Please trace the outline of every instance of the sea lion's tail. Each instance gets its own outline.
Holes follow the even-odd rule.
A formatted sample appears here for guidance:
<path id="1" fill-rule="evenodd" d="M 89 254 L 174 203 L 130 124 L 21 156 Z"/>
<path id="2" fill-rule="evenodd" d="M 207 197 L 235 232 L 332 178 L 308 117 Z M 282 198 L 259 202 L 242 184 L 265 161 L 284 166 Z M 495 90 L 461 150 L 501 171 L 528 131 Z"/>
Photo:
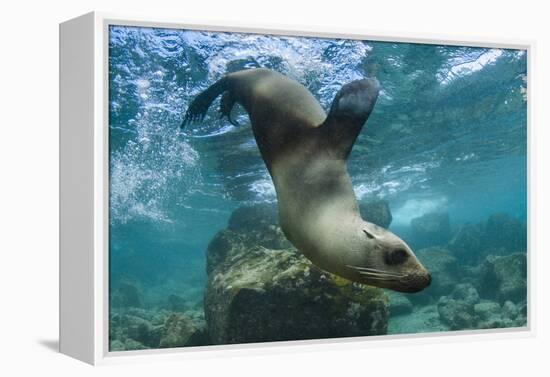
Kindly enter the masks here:
<path id="1" fill-rule="evenodd" d="M 187 110 L 181 125 L 182 129 L 187 124 L 196 121 L 202 121 L 204 118 L 208 109 L 214 100 L 220 95 L 228 90 L 228 77 L 226 75 L 202 92 L 192 101 Z M 227 92 L 222 99 L 222 105 L 220 109 L 222 116 L 227 115 L 228 117 L 234 102 L 229 92 Z"/>

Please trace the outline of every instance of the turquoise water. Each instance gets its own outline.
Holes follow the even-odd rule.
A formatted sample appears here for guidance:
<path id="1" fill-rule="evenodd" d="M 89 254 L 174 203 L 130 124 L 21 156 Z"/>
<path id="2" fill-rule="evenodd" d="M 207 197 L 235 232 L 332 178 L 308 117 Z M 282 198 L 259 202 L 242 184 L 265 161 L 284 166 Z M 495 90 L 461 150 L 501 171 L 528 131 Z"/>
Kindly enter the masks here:
<path id="1" fill-rule="evenodd" d="M 205 251 L 216 233 L 225 228 L 232 211 L 244 205 L 275 203 L 275 191 L 256 146 L 246 113 L 237 107 L 232 114 L 241 126 L 236 128 L 218 116 L 213 105 L 204 121 L 182 131 L 179 127 L 190 100 L 226 73 L 246 68 L 267 67 L 293 78 L 308 88 L 326 110 L 342 84 L 368 76 L 377 76 L 382 88 L 379 99 L 349 158 L 349 170 L 359 202 L 382 199 L 388 202 L 394 219 L 389 227 L 412 245 L 434 246 L 411 231 L 410 220 L 431 213 L 448 213 L 452 237 L 465 224 L 480 224 L 495 214 L 507 214 L 507 220 L 525 225 L 527 217 L 526 162 L 527 109 L 526 102 L 527 68 L 525 51 L 434 45 L 271 36 L 128 27 L 110 27 L 109 42 L 110 240 L 111 338 L 125 336 L 113 349 L 134 349 L 156 347 L 155 341 L 144 341 L 123 331 L 120 316 L 132 309 L 134 317 L 142 313 L 153 326 L 164 324 L 158 313 L 179 312 L 194 318 L 198 327 L 204 326 L 203 301 L 204 288 L 207 281 Z M 390 314 L 389 332 L 412 332 L 449 330 L 439 322 L 433 308 L 414 301 L 413 313 L 399 316 Z M 482 266 L 483 258 L 474 261 L 458 251 L 457 268 Z M 501 253 L 526 252 L 523 240 L 516 249 Z M 522 297 L 513 304 L 521 306 Z"/>

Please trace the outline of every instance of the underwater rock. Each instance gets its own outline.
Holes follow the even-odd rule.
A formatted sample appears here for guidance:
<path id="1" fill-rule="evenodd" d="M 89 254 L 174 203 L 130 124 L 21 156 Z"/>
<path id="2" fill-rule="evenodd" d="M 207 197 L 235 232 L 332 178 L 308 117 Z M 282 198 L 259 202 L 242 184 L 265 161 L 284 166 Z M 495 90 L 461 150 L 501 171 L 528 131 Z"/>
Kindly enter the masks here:
<path id="1" fill-rule="evenodd" d="M 527 323 L 526 316 L 522 315 L 515 304 L 510 301 L 506 301 L 502 306 L 495 302 L 489 301 L 484 301 L 474 306 L 478 322 L 476 327 L 481 329 L 515 327 L 524 327 Z"/>
<path id="2" fill-rule="evenodd" d="M 176 313 L 163 309 L 157 309 L 129 308 L 125 309 L 118 309 L 111 311 L 109 325 L 110 351 L 171 347 L 205 345 L 210 344 L 205 329 L 204 315 L 202 311 L 187 311 L 183 313 Z"/>
<path id="3" fill-rule="evenodd" d="M 224 240 L 211 243 L 207 252 L 209 277 L 205 292 L 204 307 L 209 337 L 213 344 L 239 343 L 323 338 L 385 334 L 387 330 L 388 312 L 388 301 L 382 289 L 356 284 L 319 269 L 292 247 L 285 249 L 269 249 L 256 243 L 257 235 L 251 235 L 245 227 L 239 232 L 223 230 L 214 238 Z M 223 250 L 217 250 L 214 245 L 222 245 Z"/>
<path id="4" fill-rule="evenodd" d="M 415 253 L 418 258 L 430 273 L 432 280 L 430 286 L 421 292 L 416 294 L 410 295 L 411 300 L 415 301 L 423 295 L 428 295 L 437 298 L 442 295 L 449 294 L 454 288 L 458 281 L 458 267 L 457 260 L 449 250 L 439 247 L 432 247 L 430 248 L 420 249 Z"/>
<path id="5" fill-rule="evenodd" d="M 484 301 L 475 305 L 474 309 L 476 316 L 477 323 L 476 324 L 476 328 L 482 329 L 499 328 L 510 327 L 514 327 L 514 321 L 510 318 L 508 318 L 502 308 L 498 303 L 491 301 Z"/>
<path id="6" fill-rule="evenodd" d="M 483 226 L 480 224 L 463 224 L 448 244 L 447 247 L 455 255 L 462 260 L 469 262 L 474 261 L 478 259 L 483 248 Z"/>
<path id="7" fill-rule="evenodd" d="M 515 319 L 519 316 L 520 312 L 518 308 L 513 302 L 509 301 L 504 301 L 506 302 L 502 305 L 502 309 L 503 315 L 511 319 Z"/>
<path id="8" fill-rule="evenodd" d="M 517 315 L 514 319 L 514 326 L 519 327 L 523 327 L 527 325 L 527 301 L 525 300 L 516 305 L 517 311 Z M 503 310 L 508 310 L 504 305 L 503 306 Z M 512 315 L 511 318 L 513 318 Z"/>
<path id="9" fill-rule="evenodd" d="M 209 243 L 206 254 L 206 271 L 208 275 L 235 250 L 240 250 L 244 249 L 250 245 L 256 245 L 278 250 L 292 247 L 282 232 L 279 226 L 273 224 L 264 228 L 263 231 L 247 231 L 243 229 L 240 233 L 228 229 L 219 231 Z"/>
<path id="10" fill-rule="evenodd" d="M 392 215 L 389 207 L 389 203 L 385 200 L 374 200 L 372 201 L 359 203 L 359 208 L 361 216 L 364 220 L 375 224 L 384 228 L 388 228 L 392 221 Z"/>
<path id="11" fill-rule="evenodd" d="M 411 242 L 415 248 L 422 248 L 432 246 L 439 246 L 447 244 L 451 236 L 451 230 L 449 216 L 448 212 L 440 213 L 433 212 L 431 213 L 427 213 L 419 217 L 413 218 L 410 223 L 412 238 Z"/>
<path id="12" fill-rule="evenodd" d="M 470 284 L 459 284 L 450 296 L 445 296 L 441 297 L 438 303 L 438 311 L 442 322 L 448 325 L 450 329 L 454 330 L 465 329 L 483 329 L 513 327 L 521 327 L 526 325 L 526 316 L 520 314 L 517 306 L 508 300 L 503 306 L 497 302 L 489 300 L 481 300 L 476 289 Z"/>
<path id="13" fill-rule="evenodd" d="M 389 291 L 387 292 L 389 299 L 389 312 L 390 316 L 400 315 L 412 313 L 413 309 L 413 305 L 409 299 L 403 294 L 397 292 Z"/>
<path id="14" fill-rule="evenodd" d="M 498 213 L 490 216 L 486 221 L 475 224 L 465 224 L 460 227 L 447 246 L 457 257 L 469 263 L 477 263 L 483 260 L 487 256 L 491 254 L 496 255 L 508 255 L 515 252 L 522 252 L 526 251 L 527 245 L 527 235 L 526 226 L 521 221 L 503 213 Z"/>
<path id="15" fill-rule="evenodd" d="M 268 249 L 288 249 L 293 247 L 283 233 L 279 225 L 277 205 L 270 203 L 257 204 L 242 206 L 238 208 L 232 213 L 228 222 L 227 228 L 218 232 L 209 243 L 206 253 L 206 266 L 207 274 L 209 274 L 225 259 L 232 249 L 244 249 L 252 245 L 257 245 L 262 246 Z"/>
<path id="16" fill-rule="evenodd" d="M 516 252 L 526 251 L 527 245 L 527 235 L 526 226 L 521 221 L 503 213 L 498 213 L 490 216 L 485 224 L 485 231 L 484 238 L 485 248 L 490 249 L 503 249 L 505 254 Z"/>
<path id="17" fill-rule="evenodd" d="M 206 326 L 204 326 L 197 328 L 197 329 L 189 339 L 186 345 L 187 346 L 199 346 L 210 345 L 212 344 L 210 340 Z"/>
<path id="18" fill-rule="evenodd" d="M 474 305 L 474 312 L 477 318 L 481 319 L 486 321 L 496 317 L 499 317 L 501 313 L 501 307 L 498 303 L 491 301 L 483 301 Z"/>
<path id="19" fill-rule="evenodd" d="M 206 254 L 206 271 L 209 275 L 220 263 L 224 261 L 227 255 L 231 250 L 235 241 L 238 236 L 237 234 L 231 231 L 227 230 L 223 230 L 218 232 L 210 242 L 207 249 Z"/>
<path id="20" fill-rule="evenodd" d="M 124 346 L 125 350 L 141 350 L 149 348 L 143 345 L 143 344 L 133 339 L 129 338 L 125 340 Z"/>
<path id="21" fill-rule="evenodd" d="M 110 292 L 109 299 L 109 303 L 111 307 L 142 307 L 143 303 L 143 296 L 135 283 L 129 281 L 123 280 L 117 284 L 116 288 Z"/>
<path id="22" fill-rule="evenodd" d="M 204 331 L 197 327 L 193 321 L 188 317 L 179 313 L 174 313 L 169 316 L 166 321 L 162 330 L 162 335 L 159 344 L 159 348 L 169 348 L 189 346 L 204 345 L 209 343 L 204 337 Z"/>
<path id="23" fill-rule="evenodd" d="M 319 270 L 303 257 L 292 251 L 257 249 L 249 250 L 224 271 L 218 270 L 214 271 L 209 279 L 205 297 L 205 313 L 210 337 L 215 344 L 323 338 L 380 334 L 386 333 L 388 311 L 385 297 L 380 289 L 354 284 Z"/>
<path id="24" fill-rule="evenodd" d="M 143 345 L 150 347 L 154 347 L 159 344 L 160 334 L 159 327 L 153 326 L 150 321 L 143 318 L 131 315 L 126 315 L 123 320 L 125 321 L 123 325 L 126 329 L 126 334 L 128 338 L 138 342 Z"/>
<path id="25" fill-rule="evenodd" d="M 395 315 L 390 316 L 388 327 L 388 334 L 402 334 L 426 332 L 436 332 L 447 331 L 449 330 L 448 326 L 442 323 L 436 305 L 424 305 L 426 306 L 413 307 L 413 311 L 410 313 L 394 316 Z"/>
<path id="26" fill-rule="evenodd" d="M 233 211 L 228 221 L 227 229 L 238 232 L 239 231 L 243 231 L 248 232 L 252 230 L 262 230 L 271 225 L 278 223 L 278 211 L 275 204 L 263 203 L 252 205 L 242 206 Z"/>
<path id="27" fill-rule="evenodd" d="M 442 296 L 439 300 L 437 307 L 442 322 L 449 326 L 450 330 L 468 329 L 476 327 L 474 306 L 479 302 L 479 296 L 477 290 L 470 284 L 458 284 L 450 296 Z"/>
<path id="28" fill-rule="evenodd" d="M 246 242 L 250 241 L 270 249 L 284 249 L 292 246 L 279 227 L 278 212 L 277 208 L 275 204 L 256 204 L 258 205 L 245 206 L 239 207 L 232 213 L 228 222 L 227 230 L 239 234 L 246 234 Z"/>
<path id="29" fill-rule="evenodd" d="M 527 262 L 525 253 L 515 253 L 507 256 L 488 256 L 481 267 L 481 275 L 479 283 L 481 293 L 483 297 L 495 299 L 500 302 L 504 302 L 508 300 L 515 302 L 519 302 L 525 300 L 527 296 Z"/>
<path id="30" fill-rule="evenodd" d="M 448 325 L 451 330 L 455 330 L 472 328 L 474 323 L 474 318 L 473 307 L 462 301 L 456 300 L 448 296 L 442 296 L 439 301 L 437 306 L 441 321 L 447 325 Z"/>
<path id="31" fill-rule="evenodd" d="M 475 287 L 472 284 L 466 283 L 464 284 L 458 284 L 453 291 L 451 295 L 453 299 L 462 301 L 469 305 L 473 305 L 477 304 L 480 300 L 479 294 Z"/>
<path id="32" fill-rule="evenodd" d="M 116 339 L 109 342 L 109 351 L 111 352 L 122 351 L 126 350 L 125 344 L 121 341 L 117 339 Z"/>

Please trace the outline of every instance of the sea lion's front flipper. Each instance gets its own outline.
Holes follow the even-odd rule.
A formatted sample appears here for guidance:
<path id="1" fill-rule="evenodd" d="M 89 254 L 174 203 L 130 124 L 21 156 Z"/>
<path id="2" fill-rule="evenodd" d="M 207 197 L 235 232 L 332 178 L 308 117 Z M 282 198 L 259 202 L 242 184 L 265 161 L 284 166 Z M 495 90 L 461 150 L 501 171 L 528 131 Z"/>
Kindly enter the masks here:
<path id="1" fill-rule="evenodd" d="M 186 113 L 181 125 L 182 129 L 187 123 L 203 119 L 208 109 L 212 103 L 217 97 L 228 89 L 228 80 L 226 75 L 215 83 L 199 94 L 191 103 Z"/>
<path id="2" fill-rule="evenodd" d="M 377 99 L 380 88 L 379 82 L 374 78 L 357 80 L 343 86 L 334 99 L 329 113 L 326 119 L 320 127 L 323 137 L 326 138 L 326 145 L 333 149 L 336 155 L 341 158 L 347 159 L 358 135 L 373 109 Z"/>

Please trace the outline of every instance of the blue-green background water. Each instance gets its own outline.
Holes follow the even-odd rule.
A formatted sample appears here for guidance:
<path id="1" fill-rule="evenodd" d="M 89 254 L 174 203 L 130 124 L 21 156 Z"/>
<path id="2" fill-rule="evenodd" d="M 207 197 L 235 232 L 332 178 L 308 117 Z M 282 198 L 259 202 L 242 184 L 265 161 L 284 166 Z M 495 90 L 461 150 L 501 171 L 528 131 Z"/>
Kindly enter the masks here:
<path id="1" fill-rule="evenodd" d="M 216 232 L 224 228 L 232 211 L 243 204 L 275 202 L 274 189 L 258 151 L 245 112 L 239 108 L 233 111 L 241 127 L 234 127 L 225 119 L 219 119 L 214 105 L 203 122 L 181 131 L 179 127 L 188 104 L 195 96 L 226 73 L 244 68 L 265 67 L 281 72 L 305 85 L 327 110 L 341 85 L 366 76 L 377 76 L 382 90 L 374 111 L 357 141 L 349 159 L 349 169 L 359 201 L 382 198 L 389 202 L 393 215 L 392 229 L 407 240 L 410 220 L 425 213 L 448 211 L 453 229 L 467 222 L 474 223 L 485 220 L 493 213 L 503 212 L 525 223 L 527 217 L 526 162 L 527 107 L 526 102 L 526 55 L 525 51 L 433 45 L 291 37 L 130 27 L 111 27 L 109 35 L 110 251 L 110 287 L 116 287 L 122 282 L 130 282 L 139 289 L 141 304 L 145 308 L 162 306 L 170 295 L 181 297 L 187 309 L 200 311 L 205 280 L 205 249 Z"/>

